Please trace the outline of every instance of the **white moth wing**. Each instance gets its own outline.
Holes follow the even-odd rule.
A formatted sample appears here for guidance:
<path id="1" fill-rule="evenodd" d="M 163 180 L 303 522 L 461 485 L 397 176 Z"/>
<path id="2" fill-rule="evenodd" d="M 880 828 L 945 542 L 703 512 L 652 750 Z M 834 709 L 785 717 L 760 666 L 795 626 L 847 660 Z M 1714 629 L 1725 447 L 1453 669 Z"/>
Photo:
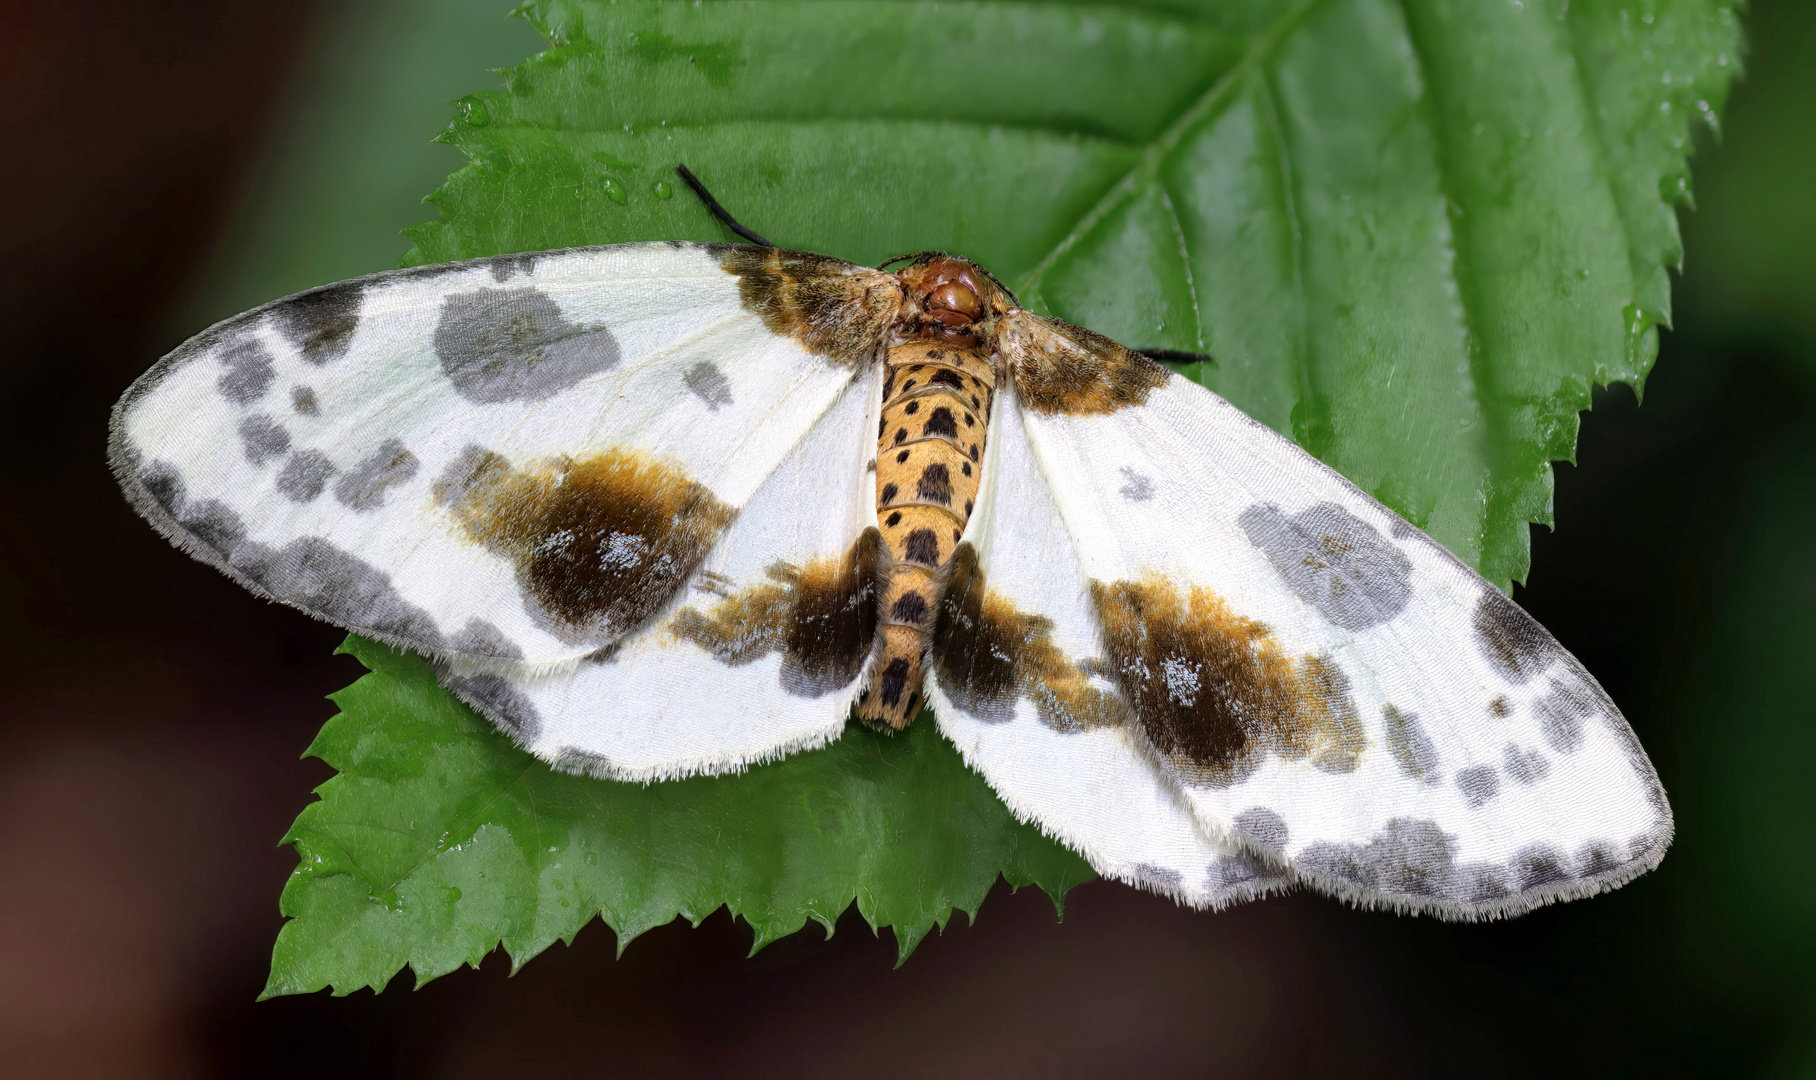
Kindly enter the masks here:
<path id="1" fill-rule="evenodd" d="M 1291 443 L 1196 384 L 1154 366 L 1143 387 L 1121 349 L 1100 338 L 1108 371 L 1128 384 L 1130 401 L 1112 409 L 1075 408 L 1051 393 L 1025 412 L 1036 464 L 1078 553 L 1111 670 L 1160 765 L 1180 783 L 1202 826 L 1262 853 L 1277 852 L 1300 879 L 1353 901 L 1460 918 L 1493 917 L 1610 888 L 1657 864 L 1672 834 L 1671 814 L 1656 775 L 1623 717 L 1583 667 L 1529 616 L 1435 542 Z M 1035 325 L 1016 347 L 1022 357 L 1053 346 Z"/>
<path id="2" fill-rule="evenodd" d="M 940 728 L 1018 816 L 1079 851 L 1098 872 L 1198 907 L 1220 907 L 1288 886 L 1292 875 L 1210 835 L 1197 823 L 1180 787 L 1161 769 L 1127 721 L 1127 704 L 1101 668 L 1104 647 L 1076 550 L 1032 455 L 1012 387 L 1003 389 L 992 415 L 977 510 L 951 563 L 928 669 L 928 693 Z"/>
<path id="3" fill-rule="evenodd" d="M 871 364 L 768 476 L 670 603 L 640 628 L 573 668 L 539 676 L 530 670 L 468 674 L 444 664 L 441 681 L 522 745 L 559 768 L 617 780 L 649 781 L 728 771 L 834 740 L 842 732 L 875 636 L 878 545 L 872 475 L 865 466 L 874 449 L 882 366 Z"/>
<path id="4" fill-rule="evenodd" d="M 256 591 L 370 636 L 441 656 L 545 666 L 571 662 L 628 632 L 666 599 L 780 461 L 846 388 L 869 355 L 862 347 L 813 352 L 745 296 L 765 254 L 734 246 L 660 243 L 577 249 L 378 274 L 287 298 L 226 321 L 180 347 L 137 382 L 115 410 L 111 459 L 129 498 L 171 540 Z M 820 259 L 814 270 L 842 276 L 856 307 L 890 303 L 876 273 Z"/>

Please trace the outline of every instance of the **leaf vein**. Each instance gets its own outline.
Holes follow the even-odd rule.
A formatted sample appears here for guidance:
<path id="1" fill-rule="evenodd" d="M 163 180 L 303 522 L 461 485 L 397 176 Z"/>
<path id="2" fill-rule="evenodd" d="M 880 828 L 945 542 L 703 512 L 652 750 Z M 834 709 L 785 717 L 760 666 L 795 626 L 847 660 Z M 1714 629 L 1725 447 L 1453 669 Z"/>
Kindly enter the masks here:
<path id="1" fill-rule="evenodd" d="M 1137 165 L 1108 188 L 1103 196 L 1033 268 L 1018 281 L 1017 289 L 1034 292 L 1041 277 L 1062 256 L 1085 237 L 1105 217 L 1133 192 L 1140 181 L 1156 175 L 1163 160 L 1176 148 L 1193 126 L 1227 104 L 1232 91 L 1250 71 L 1257 69 L 1323 0 L 1303 0 L 1281 16 L 1253 41 L 1241 60 L 1179 114 L 1154 141 L 1145 147 Z"/>

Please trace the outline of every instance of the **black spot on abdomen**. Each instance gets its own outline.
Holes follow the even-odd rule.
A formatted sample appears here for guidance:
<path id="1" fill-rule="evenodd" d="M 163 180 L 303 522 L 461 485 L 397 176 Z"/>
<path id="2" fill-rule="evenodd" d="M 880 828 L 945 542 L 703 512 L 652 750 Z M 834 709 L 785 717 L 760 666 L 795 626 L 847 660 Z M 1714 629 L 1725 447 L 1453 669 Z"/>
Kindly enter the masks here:
<path id="1" fill-rule="evenodd" d="M 918 592 L 907 592 L 900 596 L 892 606 L 890 614 L 892 620 L 909 625 L 924 626 L 928 605 L 926 601 Z"/>
<path id="2" fill-rule="evenodd" d="M 939 564 L 938 538 L 931 529 L 916 529 L 907 535 L 904 545 L 904 557 L 906 561 L 937 568 Z"/>
<path id="3" fill-rule="evenodd" d="M 880 696 L 885 705 L 893 707 L 900 701 L 906 686 L 909 669 L 909 663 L 906 658 L 897 657 L 888 664 L 880 680 Z"/>
<path id="4" fill-rule="evenodd" d="M 934 463 L 925 467 L 917 484 L 917 494 L 920 498 L 943 505 L 949 505 L 951 500 L 951 481 L 949 471 L 944 463 Z"/>
<path id="5" fill-rule="evenodd" d="M 957 424 L 950 409 L 942 406 L 933 410 L 923 427 L 923 436 L 928 437 L 942 436 L 955 437 L 957 433 Z"/>

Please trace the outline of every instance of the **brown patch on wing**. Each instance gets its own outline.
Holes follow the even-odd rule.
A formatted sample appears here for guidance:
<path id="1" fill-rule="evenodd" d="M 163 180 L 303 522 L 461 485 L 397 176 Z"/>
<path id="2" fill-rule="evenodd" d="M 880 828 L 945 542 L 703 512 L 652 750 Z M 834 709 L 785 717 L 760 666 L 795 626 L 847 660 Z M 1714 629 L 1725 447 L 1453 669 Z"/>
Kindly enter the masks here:
<path id="1" fill-rule="evenodd" d="M 624 635 L 662 608 L 687 579 L 737 512 L 675 465 L 635 450 L 611 449 L 581 458 L 562 458 L 519 471 L 498 454 L 472 446 L 433 488 L 468 537 L 513 562 L 531 614 L 557 636 L 572 642 L 603 642 Z"/>
<path id="2" fill-rule="evenodd" d="M 1172 378 L 1169 370 L 1097 333 L 1056 320 L 1017 311 L 1001 319 L 998 338 L 1005 365 L 1024 404 L 1038 413 L 1079 416 L 1103 415 L 1145 403 L 1150 392 Z"/>
<path id="3" fill-rule="evenodd" d="M 782 685 L 789 693 L 812 698 L 848 686 L 859 676 L 871 651 L 878 625 L 878 560 L 882 540 L 874 527 L 866 529 L 841 558 L 814 558 L 801 567 L 777 562 L 764 572 L 770 580 L 727 595 L 704 611 L 690 605 L 675 614 L 668 626 L 677 636 L 697 645 L 728 666 L 742 665 L 779 650 L 783 655 Z"/>
<path id="4" fill-rule="evenodd" d="M 1249 776 L 1269 754 L 1286 761 L 1306 760 L 1326 771 L 1353 771 L 1364 745 L 1361 725 L 1343 672 L 1326 656 L 1287 657 L 1263 623 L 1235 614 L 1214 591 L 1195 586 L 1183 591 L 1156 574 L 1139 581 L 1091 582 L 1092 596 L 1107 638 L 1111 677 L 1127 696 L 1152 747 L 1188 783 L 1223 787 Z"/>
<path id="5" fill-rule="evenodd" d="M 941 687 L 960 708 L 987 721 L 1008 720 L 1016 698 L 1024 695 L 1035 704 L 1041 722 L 1066 734 L 1125 723 L 1127 706 L 1113 694 L 1089 682 L 1096 665 L 1092 661 L 1074 662 L 1053 643 L 1051 619 L 1019 611 L 1007 597 L 989 590 L 974 547 L 967 541 L 955 550 L 938 611 L 932 652 Z"/>
<path id="6" fill-rule="evenodd" d="M 740 297 L 745 307 L 758 315 L 772 332 L 793 338 L 809 351 L 849 365 L 873 359 L 902 304 L 902 291 L 896 277 L 826 256 L 771 248 L 728 245 L 718 250 L 721 267 L 739 278 Z"/>

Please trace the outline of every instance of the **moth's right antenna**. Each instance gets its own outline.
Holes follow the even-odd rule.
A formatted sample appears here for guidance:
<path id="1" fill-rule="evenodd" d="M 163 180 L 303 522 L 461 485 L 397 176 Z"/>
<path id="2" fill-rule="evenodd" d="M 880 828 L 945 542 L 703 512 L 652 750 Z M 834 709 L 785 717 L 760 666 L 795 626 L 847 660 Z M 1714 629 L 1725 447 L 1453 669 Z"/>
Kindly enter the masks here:
<path id="1" fill-rule="evenodd" d="M 773 243 L 741 225 L 711 194 L 700 180 L 683 164 L 677 164 L 676 172 L 701 200 L 711 213 L 735 233 L 755 244 L 766 247 L 776 247 Z"/>
<path id="2" fill-rule="evenodd" d="M 1130 350 L 1141 354 L 1153 360 L 1183 363 L 1198 362 L 1215 364 L 1212 355 L 1180 350 L 1144 347 Z"/>

